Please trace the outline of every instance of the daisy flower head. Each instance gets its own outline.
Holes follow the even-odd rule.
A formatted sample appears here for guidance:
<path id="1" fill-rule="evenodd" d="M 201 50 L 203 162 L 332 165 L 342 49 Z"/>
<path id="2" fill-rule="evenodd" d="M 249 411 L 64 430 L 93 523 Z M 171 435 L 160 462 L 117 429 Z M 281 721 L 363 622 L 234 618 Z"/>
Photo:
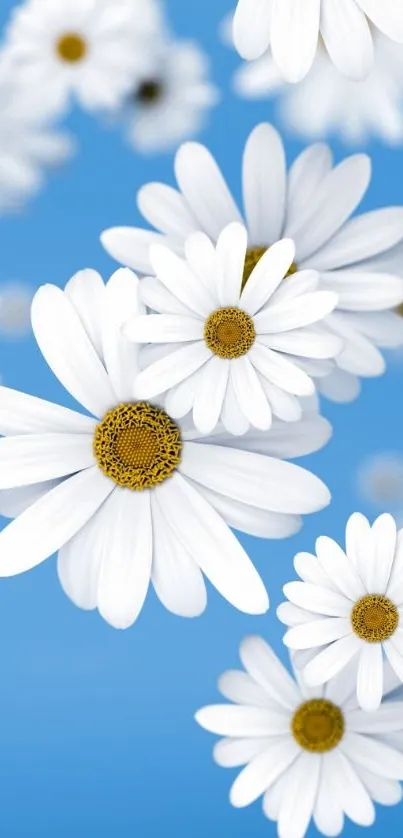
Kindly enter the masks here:
<path id="1" fill-rule="evenodd" d="M 286 83 L 276 65 L 270 50 L 255 61 L 242 64 L 235 73 L 233 82 L 235 91 L 241 96 L 253 100 L 277 95 L 277 113 L 284 123 L 299 135 L 311 139 L 319 139 L 327 135 L 337 135 L 347 144 L 359 144 L 371 137 L 378 137 L 382 142 L 392 145 L 399 145 L 403 139 L 403 48 L 379 32 L 374 32 L 374 65 L 365 80 L 359 81 L 348 79 L 337 70 L 324 49 L 319 46 L 313 65 L 305 79 L 297 85 L 290 85 Z"/>
<path id="2" fill-rule="evenodd" d="M 196 135 L 204 128 L 210 109 L 219 102 L 218 90 L 209 80 L 209 63 L 207 57 L 197 44 L 187 41 L 172 41 L 165 38 L 156 46 L 150 50 L 146 60 L 135 75 L 126 103 L 126 112 L 128 116 L 128 140 L 135 149 L 144 153 L 158 153 L 177 147 L 180 142 Z"/>
<path id="3" fill-rule="evenodd" d="M 343 670 L 352 659 L 357 662 L 356 688 L 358 704 L 369 713 L 378 709 L 382 697 L 384 656 L 388 659 L 398 678 L 403 682 L 403 633 L 401 625 L 401 616 L 403 612 L 403 531 L 397 532 L 395 521 L 390 514 L 381 514 L 371 527 L 364 515 L 355 512 L 349 519 L 346 529 L 346 552 L 331 538 L 321 537 L 316 540 L 316 555 L 301 552 L 295 556 L 294 566 L 302 580 L 286 584 L 283 590 L 289 602 L 280 605 L 277 612 L 279 619 L 290 627 L 284 638 L 285 644 L 299 653 L 295 662 L 303 668 L 303 676 L 309 684 L 316 685 L 324 683 Z"/>
<path id="4" fill-rule="evenodd" d="M 68 105 L 73 96 L 84 109 L 107 109 L 116 107 L 128 90 L 134 73 L 146 55 L 148 40 L 160 25 L 159 9 L 152 0 L 115 0 L 111 3 L 107 0 L 28 0 L 21 6 L 17 7 L 8 28 L 6 44 L 7 51 L 17 63 L 21 80 L 34 90 L 39 87 L 41 91 L 51 89 L 57 97 L 58 106 L 60 110 Z"/>
<path id="5" fill-rule="evenodd" d="M 235 47 L 241 56 L 248 60 L 258 59 L 271 46 L 274 59 L 286 81 L 293 83 L 301 81 L 307 74 L 314 61 L 320 37 L 332 61 L 340 72 L 353 79 L 364 79 L 370 71 L 373 63 L 373 50 L 372 27 L 379 30 L 396 42 L 403 43 L 403 9 L 392 0 L 311 0 L 304 2 L 300 0 L 238 0 L 234 16 L 233 33 Z"/>
<path id="6" fill-rule="evenodd" d="M 186 258 L 182 259 L 164 245 L 152 245 L 150 258 L 155 276 L 142 279 L 140 291 L 142 302 L 156 313 L 136 316 L 125 328 L 125 336 L 139 343 L 156 344 L 160 355 L 142 371 L 135 386 L 139 397 L 148 398 L 167 392 L 165 404 L 169 413 L 179 419 L 192 410 L 194 425 L 200 433 L 210 434 L 222 422 L 229 433 L 244 434 L 250 426 L 262 430 L 269 430 L 274 415 L 288 422 L 301 419 L 302 407 L 297 397 L 311 396 L 315 391 L 315 384 L 309 374 L 317 359 L 330 359 L 342 350 L 342 341 L 322 326 L 321 322 L 335 307 L 338 296 L 332 291 L 317 291 L 319 275 L 313 271 L 297 272 L 294 263 L 295 246 L 291 240 L 282 240 L 268 249 L 255 267 L 247 261 L 247 230 L 237 221 L 224 228 L 215 247 L 204 233 L 192 233 L 185 244 Z"/>
<path id="7" fill-rule="evenodd" d="M 122 325 L 129 315 L 135 316 L 139 306 L 137 278 L 128 270 L 117 271 L 105 285 L 98 273 L 87 269 L 72 278 L 64 291 L 53 285 L 42 286 L 33 299 L 31 317 L 35 339 L 52 372 L 88 415 L 3 387 L 0 395 L 0 513 L 15 519 L 0 532 L 0 576 L 13 576 L 35 567 L 57 551 L 59 580 L 69 597 L 82 609 L 96 609 L 115 628 L 126 628 L 134 622 L 142 608 L 151 581 L 161 602 L 172 612 L 187 617 L 200 615 L 207 604 L 203 574 L 232 605 L 248 613 L 264 613 L 268 607 L 267 592 L 255 568 L 229 526 L 265 538 L 281 538 L 300 529 L 300 515 L 316 511 L 329 503 L 329 492 L 322 482 L 308 471 L 279 459 L 312 451 L 329 439 L 329 424 L 314 414 L 306 417 L 296 432 L 253 435 L 241 445 L 222 432 L 207 440 L 190 427 L 176 421 L 156 402 L 139 401 L 134 394 L 138 368 L 137 347 L 122 338 Z"/>
<path id="8" fill-rule="evenodd" d="M 254 128 L 246 143 L 242 167 L 244 218 L 237 206 L 215 160 L 207 148 L 196 142 L 184 143 L 175 156 L 175 172 L 179 190 L 160 183 L 150 183 L 141 188 L 138 194 L 139 210 L 156 231 L 127 227 L 112 228 L 103 232 L 101 240 L 108 253 L 126 266 L 145 274 L 151 274 L 150 247 L 152 243 L 164 243 L 180 255 L 184 255 L 186 238 L 193 232 L 204 232 L 215 244 L 226 226 L 234 221 L 245 224 L 248 234 L 248 266 L 251 271 L 270 246 L 282 238 L 292 238 L 296 248 L 294 262 L 299 271 L 316 270 L 320 275 L 319 289 L 336 292 L 338 303 L 333 313 L 326 318 L 328 328 L 344 341 L 344 349 L 336 359 L 336 370 L 324 360 L 318 367 L 318 388 L 329 398 L 346 402 L 359 394 L 359 378 L 381 375 L 385 369 L 385 361 L 378 348 L 392 348 L 403 344 L 403 321 L 393 309 L 403 301 L 403 281 L 398 274 L 402 272 L 403 207 L 388 207 L 350 218 L 366 192 L 370 180 L 371 168 L 370 159 L 364 154 L 351 155 L 334 167 L 330 150 L 325 144 L 314 144 L 302 152 L 287 171 L 284 146 L 278 133 L 271 125 L 264 123 Z"/>
<path id="9" fill-rule="evenodd" d="M 403 702 L 392 695 L 386 697 L 377 713 L 364 713 L 358 706 L 351 689 L 354 683 L 352 678 L 334 678 L 324 687 L 308 688 L 299 677 L 293 678 L 263 639 L 254 635 L 241 642 L 240 655 L 244 670 L 226 671 L 219 680 L 219 690 L 230 703 L 207 706 L 196 712 L 196 720 L 206 730 L 224 737 L 214 747 L 214 761 L 223 767 L 242 768 L 230 791 L 230 801 L 234 807 L 245 807 L 263 796 L 263 814 L 276 823 L 280 838 L 304 838 L 312 819 L 319 832 L 327 836 L 336 836 L 342 832 L 345 817 L 362 826 L 368 826 L 375 821 L 374 802 L 390 806 L 399 803 L 403 795 L 399 780 L 403 779 Z"/>

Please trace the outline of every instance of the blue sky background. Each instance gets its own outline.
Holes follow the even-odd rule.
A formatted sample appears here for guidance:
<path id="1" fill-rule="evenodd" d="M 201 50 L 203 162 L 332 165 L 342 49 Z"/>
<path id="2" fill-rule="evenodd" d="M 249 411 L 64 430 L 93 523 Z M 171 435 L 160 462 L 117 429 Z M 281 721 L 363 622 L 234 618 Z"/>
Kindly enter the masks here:
<path id="1" fill-rule="evenodd" d="M 70 603 L 59 586 L 54 558 L 19 578 L 0 580 L 0 832 L 5 838 L 104 836 L 108 838 L 154 838 L 166 834 L 178 838 L 275 836 L 275 826 L 263 817 L 259 803 L 239 812 L 228 804 L 228 789 L 236 772 L 220 769 L 211 762 L 213 737 L 198 728 L 192 718 L 198 707 L 217 700 L 216 679 L 223 670 L 236 666 L 239 642 L 246 633 L 262 633 L 282 656 L 282 626 L 276 621 L 275 608 L 282 598 L 281 586 L 293 577 L 292 558 L 297 549 L 311 550 L 317 535 L 326 533 L 342 540 L 347 515 L 358 509 L 372 516 L 375 512 L 356 496 L 355 475 L 362 458 L 383 449 L 402 452 L 403 402 L 402 398 L 403 362 L 393 364 L 382 379 L 366 381 L 360 399 L 350 406 L 323 406 L 334 427 L 334 439 L 324 451 L 301 462 L 326 480 L 334 496 L 330 509 L 308 518 L 300 535 L 280 543 L 242 539 L 269 588 L 273 607 L 266 617 L 254 618 L 237 613 L 210 589 L 208 610 L 203 617 L 190 622 L 169 615 L 151 593 L 138 623 L 126 633 L 114 631 L 95 613 L 82 613 Z M 99 233 L 108 226 L 141 222 L 135 204 L 136 189 L 151 179 L 172 183 L 172 155 L 137 158 L 114 131 L 102 127 L 79 112 L 69 122 L 81 145 L 74 162 L 50 178 L 47 188 L 22 214 L 0 220 L 0 283 L 21 280 L 35 288 L 48 281 L 62 286 L 77 269 L 93 266 L 107 276 L 115 267 L 98 242 Z M 256 122 L 272 117 L 270 104 L 243 103 L 230 93 L 230 76 L 238 58 L 220 44 L 216 27 L 229 6 L 228 0 L 204 2 L 169 0 L 165 9 L 178 36 L 197 38 L 211 55 L 213 76 L 222 90 L 222 102 L 203 137 L 222 164 L 236 197 L 240 191 L 240 155 L 247 135 Z M 6 384 L 68 405 L 67 396 L 45 366 L 32 339 L 0 342 L 0 371 Z M 374 145 L 368 148 L 373 160 L 373 180 L 362 209 L 403 202 L 403 152 Z M 401 834 L 403 806 L 379 809 L 372 836 Z M 304 145 L 287 136 L 287 149 L 290 161 Z M 1 0 L 0 28 L 15 3 Z M 348 823 L 344 835 L 353 838 L 361 829 Z M 337 159 L 346 153 L 343 147 L 332 144 Z"/>

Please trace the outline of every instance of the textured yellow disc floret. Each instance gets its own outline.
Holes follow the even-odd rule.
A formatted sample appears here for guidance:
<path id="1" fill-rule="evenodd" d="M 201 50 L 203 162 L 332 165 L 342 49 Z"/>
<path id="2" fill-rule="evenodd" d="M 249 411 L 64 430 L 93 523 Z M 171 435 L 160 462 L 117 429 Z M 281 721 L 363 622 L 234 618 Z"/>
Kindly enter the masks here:
<path id="1" fill-rule="evenodd" d="M 324 753 L 331 750 L 337 746 L 343 737 L 345 728 L 344 716 L 340 708 L 329 701 L 324 699 L 312 699 L 300 705 L 295 712 L 291 724 L 292 733 L 297 743 L 305 750 L 315 753 Z"/>
<path id="2" fill-rule="evenodd" d="M 395 631 L 399 622 L 399 616 L 397 608 L 391 600 L 384 595 L 376 594 L 371 594 L 364 596 L 356 602 L 351 612 L 351 622 L 353 630 L 358 637 L 363 640 L 370 643 L 377 643 L 387 640 Z"/>
<path id="3" fill-rule="evenodd" d="M 245 312 L 235 307 L 226 307 L 215 310 L 206 320 L 204 328 L 204 340 L 211 351 L 223 359 L 235 359 L 247 353 L 255 341 L 256 334 L 252 318 Z"/>
<path id="4" fill-rule="evenodd" d="M 162 483 L 166 478 L 170 477 L 181 461 L 182 443 L 180 431 L 175 422 L 161 409 L 143 402 L 123 404 L 109 411 L 95 429 L 93 448 L 97 464 L 104 474 L 120 486 L 136 490 L 150 489 Z"/>
<path id="5" fill-rule="evenodd" d="M 82 36 L 76 33 L 70 32 L 71 33 L 66 33 L 59 38 L 56 45 L 56 50 L 60 58 L 67 63 L 77 63 L 84 59 L 87 52 L 87 45 Z"/>
<path id="6" fill-rule="evenodd" d="M 245 260 L 242 283 L 242 289 L 243 289 L 252 272 L 262 257 L 269 248 L 269 247 L 256 246 L 248 249 L 246 253 Z M 298 270 L 297 264 L 293 262 L 290 267 L 286 275 L 286 276 L 290 276 Z"/>

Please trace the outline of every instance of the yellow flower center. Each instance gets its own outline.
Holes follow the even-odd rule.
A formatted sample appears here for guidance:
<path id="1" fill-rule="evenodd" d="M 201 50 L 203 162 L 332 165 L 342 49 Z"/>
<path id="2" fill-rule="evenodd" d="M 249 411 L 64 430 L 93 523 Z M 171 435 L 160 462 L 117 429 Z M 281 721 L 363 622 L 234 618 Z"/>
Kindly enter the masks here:
<path id="1" fill-rule="evenodd" d="M 363 640 L 370 643 L 378 643 L 386 640 L 394 634 L 399 622 L 399 616 L 397 608 L 391 600 L 384 595 L 376 594 L 366 595 L 357 601 L 352 609 L 350 617 L 353 630 L 356 635 Z"/>
<path id="2" fill-rule="evenodd" d="M 295 712 L 291 722 L 291 728 L 293 736 L 300 747 L 312 753 L 324 753 L 333 749 L 339 744 L 344 734 L 345 726 L 344 718 L 341 709 L 326 699 L 312 699 L 301 704 Z"/>
<path id="3" fill-rule="evenodd" d="M 255 341 L 256 334 L 252 318 L 245 312 L 235 307 L 226 307 L 215 310 L 207 319 L 204 328 L 204 340 L 211 351 L 216 355 L 224 359 L 235 359 L 247 353 Z"/>
<path id="4" fill-rule="evenodd" d="M 56 47 L 56 51 L 60 59 L 65 62 L 74 64 L 83 60 L 87 52 L 87 44 L 81 35 L 73 32 L 69 32 L 61 36 L 57 42 Z"/>
<path id="5" fill-rule="evenodd" d="M 94 455 L 99 467 L 104 474 L 120 486 L 139 491 L 154 488 L 171 476 L 181 461 L 182 445 L 180 430 L 173 420 L 161 409 L 142 402 L 131 404 L 122 404 L 109 411 L 95 429 L 93 445 Z"/>
<path id="6" fill-rule="evenodd" d="M 242 289 L 243 289 L 252 272 L 260 260 L 269 248 L 269 247 L 256 246 L 248 249 L 246 253 L 245 260 L 242 283 Z M 290 267 L 286 275 L 286 276 L 290 276 L 299 270 L 297 264 L 293 262 Z"/>
<path id="7" fill-rule="evenodd" d="M 403 317 L 403 303 L 396 308 L 396 312 L 401 316 Z"/>

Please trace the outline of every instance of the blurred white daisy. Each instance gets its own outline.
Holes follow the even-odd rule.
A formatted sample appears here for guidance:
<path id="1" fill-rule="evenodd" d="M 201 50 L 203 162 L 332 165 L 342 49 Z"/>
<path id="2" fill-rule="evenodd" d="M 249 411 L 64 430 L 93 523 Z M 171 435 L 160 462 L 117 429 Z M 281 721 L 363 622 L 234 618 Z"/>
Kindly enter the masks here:
<path id="1" fill-rule="evenodd" d="M 342 75 L 332 63 L 324 49 L 319 48 L 313 65 L 306 78 L 296 86 L 285 83 L 269 51 L 256 61 L 243 64 L 234 74 L 234 88 L 239 95 L 252 99 L 264 98 L 279 94 L 278 113 L 285 124 L 298 134 L 311 139 L 319 139 L 329 134 L 339 134 L 345 142 L 352 144 L 361 143 L 372 135 L 389 144 L 400 144 L 403 139 L 403 47 L 396 44 L 377 31 L 374 35 L 374 66 L 364 81 L 353 81 Z"/>
<path id="2" fill-rule="evenodd" d="M 363 79 L 370 72 L 373 62 L 373 46 L 371 24 L 397 43 L 403 43 L 403 8 L 393 0 L 313 0 L 304 3 L 299 0 L 239 0 L 234 15 L 233 33 L 235 46 L 242 57 L 248 60 L 259 58 L 271 46 L 274 60 L 286 80 L 293 83 L 301 81 L 307 74 L 314 61 L 320 36 L 331 60 L 340 72 L 353 79 Z"/>
<path id="3" fill-rule="evenodd" d="M 209 63 L 207 57 L 197 45 L 191 42 L 173 41 L 165 41 L 156 48 L 151 49 L 145 61 L 134 78 L 126 105 L 129 122 L 127 134 L 130 142 L 137 151 L 148 153 L 162 152 L 176 147 L 183 140 L 197 135 L 205 126 L 210 109 L 219 102 L 218 89 L 209 81 Z"/>
<path id="4" fill-rule="evenodd" d="M 33 294 L 32 287 L 21 282 L 9 282 L 7 283 L 0 283 L 0 337 L 6 338 L 17 339 L 27 336 L 31 332 L 30 315 L 30 311 Z"/>
<path id="5" fill-rule="evenodd" d="M 294 650 L 309 650 L 309 662 L 303 667 L 303 676 L 309 684 L 316 685 L 324 683 L 343 670 L 351 660 L 358 660 L 356 684 L 358 702 L 365 711 L 375 711 L 381 702 L 383 687 L 383 662 L 385 653 L 398 678 L 403 682 L 403 632 L 400 624 L 403 613 L 403 530 L 397 533 L 395 521 L 390 514 L 382 514 L 371 527 L 363 515 L 356 513 L 349 518 L 346 529 L 346 552 L 331 538 L 321 537 L 316 540 L 316 555 L 301 552 L 295 556 L 294 567 L 303 581 L 290 582 L 284 586 L 284 593 L 290 602 L 280 605 L 277 612 L 280 620 L 290 627 L 284 638 L 285 644 Z"/>
<path id="6" fill-rule="evenodd" d="M 262 638 L 253 636 L 245 639 L 240 646 L 240 657 L 245 670 L 226 671 L 221 677 L 218 686 L 221 693 L 230 703 L 207 706 L 196 712 L 196 721 L 206 730 L 224 737 L 214 746 L 213 759 L 222 767 L 234 768 L 243 767 L 231 788 L 230 801 L 234 807 L 246 807 L 263 795 L 263 811 L 267 818 L 277 823 L 277 834 L 282 838 L 303 838 L 312 819 L 319 832 L 327 836 L 336 836 L 342 832 L 345 817 L 362 826 L 368 826 L 376 820 L 374 802 L 393 806 L 401 801 L 402 791 L 399 780 L 403 779 L 403 701 L 393 695 L 386 697 L 377 713 L 365 713 L 358 707 L 353 694 L 354 679 L 350 671 L 342 678 L 335 678 L 323 688 L 312 689 L 292 677 Z M 396 686 L 392 678 L 385 691 Z"/>
<path id="7" fill-rule="evenodd" d="M 296 421 L 301 418 L 302 408 L 296 397 L 313 395 L 316 386 L 309 374 L 309 363 L 334 357 L 343 347 L 343 342 L 320 323 L 337 304 L 337 295 L 328 291 L 317 291 L 319 276 L 314 271 L 295 272 L 294 262 L 295 248 L 291 239 L 273 244 L 254 269 L 243 288 L 248 233 L 242 225 L 234 223 L 222 230 L 215 248 L 205 233 L 193 233 L 186 242 L 186 261 L 165 247 L 157 244 L 151 248 L 150 257 L 155 276 L 141 281 L 142 302 L 157 313 L 137 316 L 126 325 L 124 335 L 138 343 L 157 344 L 160 357 L 140 372 L 135 389 L 139 398 L 151 398 L 167 391 L 166 408 L 173 417 L 182 417 L 192 410 L 194 424 L 198 431 L 208 435 L 221 420 L 230 433 L 245 433 L 250 425 L 261 430 L 269 430 L 274 415 L 287 421 Z"/>
<path id="8" fill-rule="evenodd" d="M 75 144 L 72 138 L 66 133 L 53 130 L 51 119 L 53 112 L 53 97 L 48 98 L 45 92 L 33 96 L 18 83 L 13 65 L 3 58 L 0 63 L 0 212 L 10 211 L 19 208 L 43 186 L 46 168 L 55 167 L 66 162 L 74 152 Z"/>
<path id="9" fill-rule="evenodd" d="M 18 65 L 21 81 L 31 88 L 33 92 L 51 90 L 59 108 L 67 106 L 73 96 L 83 108 L 115 108 L 130 88 L 133 75 L 147 55 L 147 41 L 161 24 L 157 5 L 151 0 L 113 0 L 28 0 L 21 6 L 17 7 L 10 21 L 6 35 L 6 50 Z"/>
<path id="10" fill-rule="evenodd" d="M 319 448 L 329 437 L 329 425 L 314 414 L 301 423 L 303 430 L 251 437 L 239 444 L 223 433 L 203 440 L 195 430 L 173 420 L 159 405 L 136 400 L 137 348 L 120 336 L 123 322 L 138 311 L 138 279 L 129 271 L 117 271 L 105 286 L 97 272 L 86 270 L 73 277 L 64 291 L 53 285 L 42 286 L 34 297 L 31 315 L 34 334 L 42 354 L 57 378 L 92 417 L 7 388 L 1 388 L 0 416 L 0 488 L 0 513 L 15 518 L 0 534 L 0 576 L 12 576 L 31 569 L 59 550 L 58 571 L 64 590 L 79 607 L 98 610 L 116 628 L 130 627 L 141 611 L 151 580 L 162 603 L 173 612 L 187 617 L 199 615 L 206 607 L 206 590 L 202 573 L 232 605 L 248 613 L 264 613 L 268 607 L 267 592 L 257 572 L 229 526 L 263 537 L 284 537 L 300 528 L 300 515 L 319 510 L 330 501 L 329 491 L 318 478 L 298 466 L 283 461 L 274 454 L 277 445 L 281 456 Z"/>
<path id="11" fill-rule="evenodd" d="M 326 320 L 329 329 L 344 340 L 345 348 L 336 361 L 338 368 L 330 376 L 326 361 L 318 363 L 326 377 L 317 384 L 328 398 L 348 400 L 359 394 L 359 377 L 371 377 L 384 373 L 385 362 L 378 348 L 392 348 L 403 344 L 403 320 L 392 310 L 403 300 L 402 261 L 401 245 L 393 247 L 403 241 L 403 207 L 388 207 L 350 218 L 367 190 L 371 174 L 371 160 L 364 154 L 351 155 L 333 168 L 331 149 L 322 144 L 311 145 L 300 154 L 287 172 L 284 146 L 278 133 L 271 125 L 262 123 L 253 130 L 246 144 L 242 166 L 244 212 L 248 234 L 247 266 L 250 273 L 268 248 L 282 237 L 293 238 L 296 248 L 295 263 L 299 270 L 312 269 L 321 272 L 320 288 L 338 293 L 339 301 L 335 311 Z M 144 216 L 159 232 L 127 227 L 105 230 L 100 239 L 108 252 L 122 263 L 143 273 L 152 273 L 149 255 L 150 244 L 162 242 L 182 256 L 186 239 L 191 232 L 203 231 L 216 243 L 223 228 L 233 221 L 244 221 L 216 162 L 206 146 L 193 142 L 182 145 L 175 158 L 175 172 L 179 190 L 160 183 L 148 183 L 138 192 L 138 206 Z"/>

